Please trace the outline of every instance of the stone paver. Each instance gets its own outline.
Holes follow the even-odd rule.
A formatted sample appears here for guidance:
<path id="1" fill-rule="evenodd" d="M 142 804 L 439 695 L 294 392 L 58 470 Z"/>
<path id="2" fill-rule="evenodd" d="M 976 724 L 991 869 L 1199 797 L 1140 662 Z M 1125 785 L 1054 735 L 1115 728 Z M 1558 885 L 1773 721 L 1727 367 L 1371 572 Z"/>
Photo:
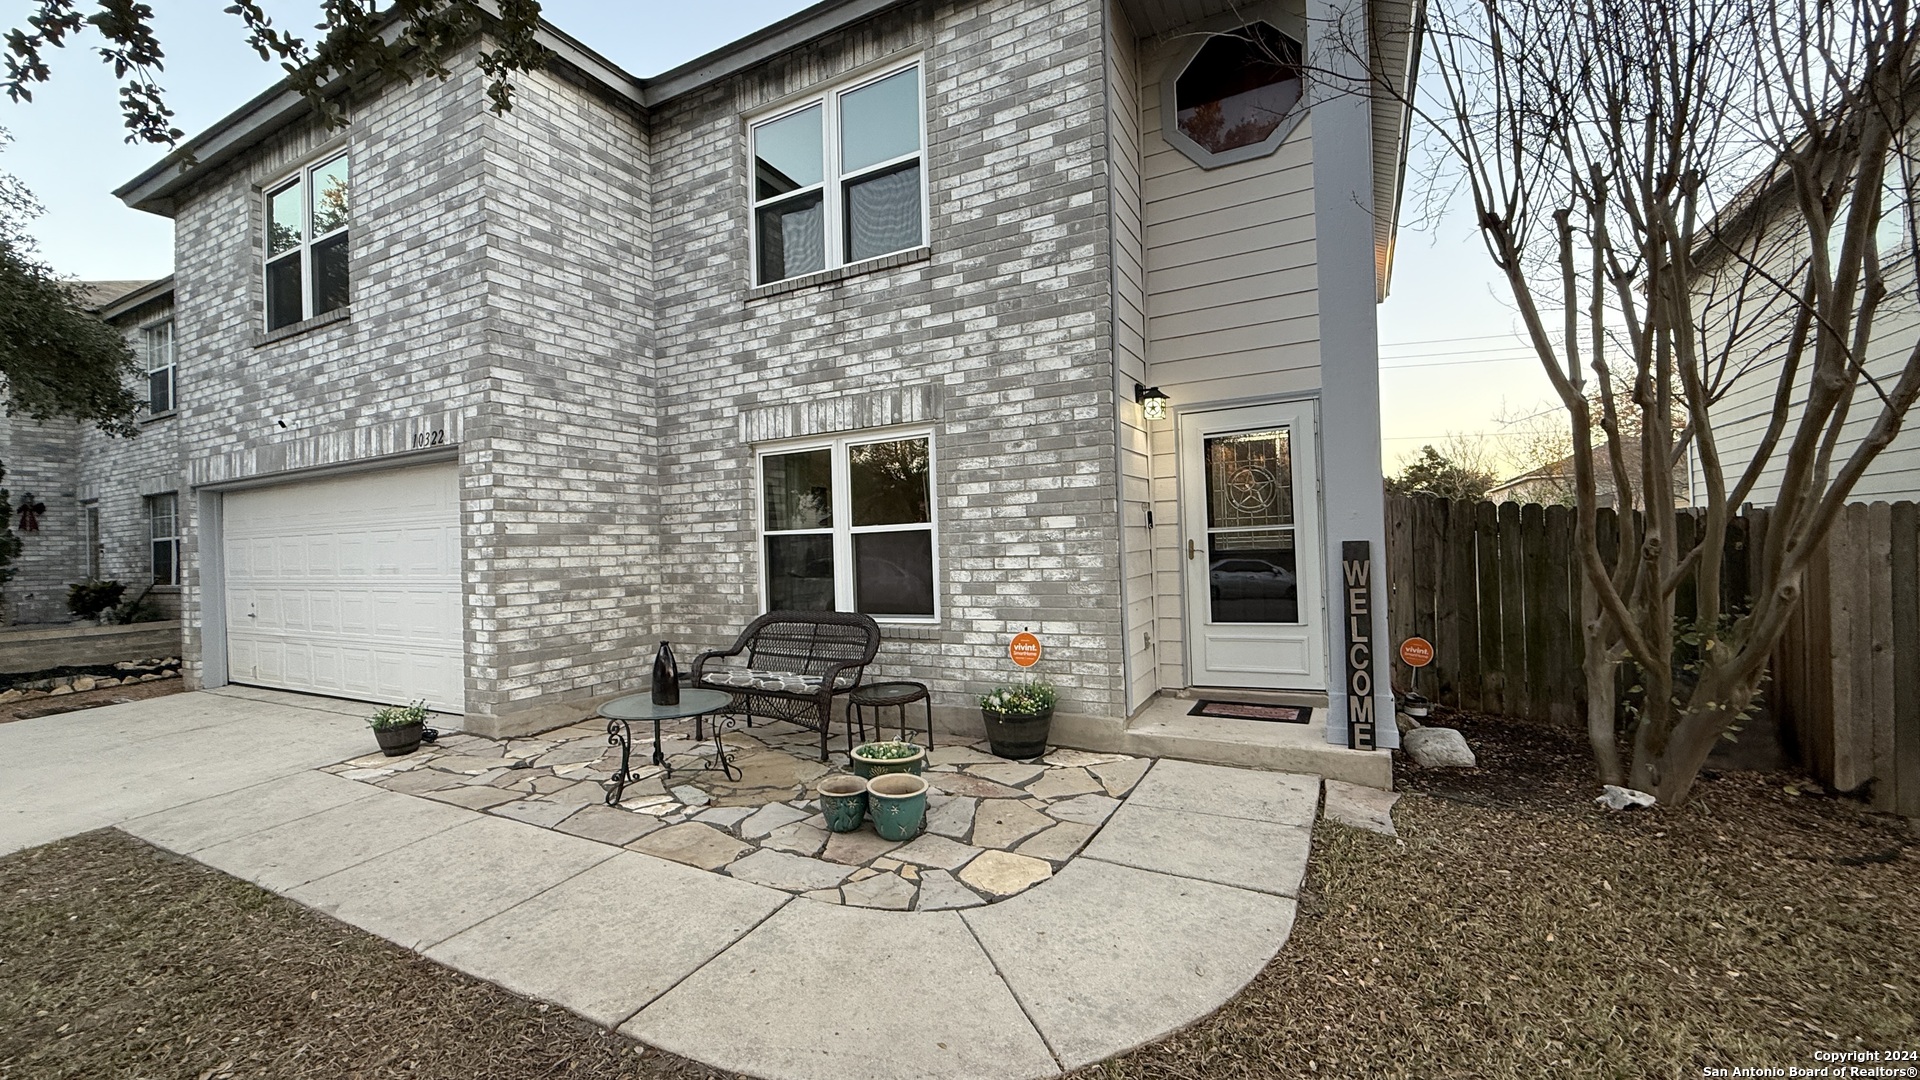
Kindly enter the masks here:
<path id="1" fill-rule="evenodd" d="M 792 892 L 805 892 L 835 887 L 845 881 L 855 868 L 850 866 L 768 849 L 760 849 L 728 865 L 725 873 L 740 879 Z"/>
<path id="2" fill-rule="evenodd" d="M 1007 1078 L 1055 1075 L 1057 1065 L 1002 980 L 954 912 L 885 912 L 817 903 L 791 903 L 619 1028 L 622 1032 L 671 1052 L 691 1056 L 720 1069 L 791 1080 L 898 1080 L 903 1077 Z"/>
<path id="3" fill-rule="evenodd" d="M 1026 793 L 1045 799 L 1061 799 L 1083 794 L 1106 791 L 1104 785 L 1083 768 L 1061 768 L 1047 770 L 1045 774 L 1025 787 Z"/>
<path id="4" fill-rule="evenodd" d="M 826 829 L 806 821 L 801 821 L 774 830 L 762 843 L 763 847 L 810 857 L 817 855 L 824 849 L 831 835 Z"/>
<path id="5" fill-rule="evenodd" d="M 958 875 L 960 881 L 990 896 L 1004 897 L 1013 895 L 1052 876 L 1052 868 L 1046 861 L 1003 851 L 986 851 L 970 862 Z"/>
<path id="6" fill-rule="evenodd" d="M 912 909 L 918 886 L 893 873 L 881 873 L 857 882 L 849 883 L 840 888 L 844 904 L 855 906 L 903 911 Z"/>
<path id="7" fill-rule="evenodd" d="M 1323 817 L 1341 824 L 1392 836 L 1397 834 L 1391 815 L 1392 809 L 1399 799 L 1399 794 L 1328 778 L 1324 782 Z"/>
<path id="8" fill-rule="evenodd" d="M 946 795 L 969 796 L 981 799 L 1017 799 L 1023 796 L 1023 791 L 984 778 L 963 773 L 929 772 L 925 777 L 932 790 Z"/>
<path id="9" fill-rule="evenodd" d="M 489 808 L 489 813 L 502 817 L 545 828 L 555 828 L 581 808 L 579 804 L 556 803 L 542 800 L 529 799 L 514 801 Z"/>
<path id="10" fill-rule="evenodd" d="M 1095 827 L 1075 822 L 1062 822 L 1024 841 L 1014 849 L 1016 853 L 1057 863 L 1064 862 L 1076 854 L 1095 833 Z"/>
<path id="11" fill-rule="evenodd" d="M 803 820 L 808 813 L 783 803 L 770 803 L 753 812 L 740 823 L 737 831 L 740 836 L 747 839 L 762 839 L 781 827 Z"/>
<path id="12" fill-rule="evenodd" d="M 378 794 L 378 789 L 317 772 L 310 772 L 194 802 L 131 820 L 123 826 L 127 831 L 157 845 L 182 854 L 191 854 L 201 849 Z"/>
<path id="13" fill-rule="evenodd" d="M 1121 803 L 1108 795 L 1088 794 L 1051 804 L 1046 812 L 1056 819 L 1097 826 L 1106 820 Z"/>
<path id="14" fill-rule="evenodd" d="M 667 827 L 643 837 L 629 845 L 631 849 L 708 870 L 715 870 L 731 862 L 749 850 L 749 846 L 734 839 L 723 831 L 702 823 L 688 822 Z"/>
<path id="15" fill-rule="evenodd" d="M 997 764 L 969 765 L 963 771 L 966 775 L 977 776 L 1010 787 L 1019 787 L 1047 772 L 1045 765 L 1011 762 L 1002 762 Z"/>
<path id="16" fill-rule="evenodd" d="M 1074 1069 L 1142 1045 L 1202 1017 L 1251 981 L 1286 941 L 1294 916 L 1293 900 L 1084 859 L 1073 862 L 1052 881 L 1001 904 L 970 910 L 962 915 L 1066 1069 Z"/>
<path id="17" fill-rule="evenodd" d="M 929 870 L 921 875 L 919 895 L 916 901 L 916 909 L 921 911 L 946 910 L 975 907 L 987 903 L 985 898 L 954 879 L 949 872 L 938 870 Z"/>
<path id="18" fill-rule="evenodd" d="M 1309 829 L 1246 818 L 1232 818 L 1136 805 L 1130 801 L 1110 820 L 1083 852 L 1085 857 L 1286 896 L 1295 896 L 1305 870 L 1310 836 Z"/>
<path id="19" fill-rule="evenodd" d="M 728 947 L 791 899 L 784 893 L 634 853 L 621 853 L 427 950 L 433 959 L 527 995 L 560 1004 L 603 1026 L 615 1026 Z M 661 913 L 685 913 L 686 917 L 672 918 L 672 934 L 644 933 L 617 913 L 644 910 L 659 918 Z"/>
<path id="20" fill-rule="evenodd" d="M 1118 798 L 1127 795 L 1154 762 L 1148 759 L 1123 759 L 1115 761 L 1098 763 L 1087 766 L 1087 770 L 1101 781 L 1108 795 Z"/>
<path id="21" fill-rule="evenodd" d="M 195 851 L 194 858 L 274 891 L 285 891 L 474 820 L 473 814 L 461 808 L 387 792 L 379 792 L 372 798 L 357 800 Z"/>
<path id="22" fill-rule="evenodd" d="M 1009 849 L 1023 839 L 1053 825 L 1051 819 L 1020 802 L 1009 800 L 986 800 L 976 811 L 972 839 L 976 847 Z"/>
<path id="23" fill-rule="evenodd" d="M 589 805 L 578 809 L 557 826 L 560 831 L 611 845 L 622 846 L 664 826 L 656 819 L 601 805 Z"/>
<path id="24" fill-rule="evenodd" d="M 863 865 L 880 856 L 888 854 L 900 846 L 901 842 L 888 840 L 866 829 L 843 833 L 831 833 L 821 857 L 836 862 Z"/>
<path id="25" fill-rule="evenodd" d="M 892 858 L 919 866 L 950 871 L 956 870 L 981 853 L 980 848 L 962 844 L 938 835 L 928 834 L 919 837 L 891 853 Z"/>
<path id="26" fill-rule="evenodd" d="M 925 826 L 926 832 L 952 839 L 962 839 L 969 835 L 972 828 L 977 800 L 969 797 L 934 795 L 930 793 Z"/>

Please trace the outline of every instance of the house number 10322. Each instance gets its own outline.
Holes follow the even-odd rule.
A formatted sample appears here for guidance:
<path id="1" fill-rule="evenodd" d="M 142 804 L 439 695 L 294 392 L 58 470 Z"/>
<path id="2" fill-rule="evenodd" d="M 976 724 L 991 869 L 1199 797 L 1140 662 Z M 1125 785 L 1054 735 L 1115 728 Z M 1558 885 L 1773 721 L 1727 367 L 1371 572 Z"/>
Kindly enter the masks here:
<path id="1" fill-rule="evenodd" d="M 412 448 L 417 449 L 444 445 L 446 441 L 446 434 L 444 429 L 434 429 L 427 431 L 417 432 L 412 435 Z"/>

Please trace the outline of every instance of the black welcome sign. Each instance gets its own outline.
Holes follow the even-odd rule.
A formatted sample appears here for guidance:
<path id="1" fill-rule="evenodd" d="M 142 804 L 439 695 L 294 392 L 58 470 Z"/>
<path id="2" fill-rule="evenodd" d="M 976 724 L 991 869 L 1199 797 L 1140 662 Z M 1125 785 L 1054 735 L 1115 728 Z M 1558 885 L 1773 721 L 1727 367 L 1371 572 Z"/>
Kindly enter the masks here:
<path id="1" fill-rule="evenodd" d="M 1376 720 L 1374 696 L 1371 595 L 1370 587 L 1371 567 L 1370 541 L 1343 541 L 1342 554 L 1346 632 L 1346 672 L 1348 699 L 1348 739 L 1350 749 L 1376 750 Z"/>

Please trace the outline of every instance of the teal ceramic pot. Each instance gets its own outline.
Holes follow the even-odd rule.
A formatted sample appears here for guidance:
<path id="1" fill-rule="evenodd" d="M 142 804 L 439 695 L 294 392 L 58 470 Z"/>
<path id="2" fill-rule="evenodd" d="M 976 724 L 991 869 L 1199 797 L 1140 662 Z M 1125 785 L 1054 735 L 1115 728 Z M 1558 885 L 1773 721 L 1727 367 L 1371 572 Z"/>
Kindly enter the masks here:
<path id="1" fill-rule="evenodd" d="M 885 839 L 900 841 L 912 839 L 921 831 L 926 809 L 928 788 L 926 781 L 919 776 L 904 772 L 877 776 L 867 781 L 868 805 L 875 831 Z"/>
<path id="2" fill-rule="evenodd" d="M 1037 715 L 1010 714 L 983 709 L 983 720 L 992 753 L 999 757 L 1018 760 L 1038 758 L 1046 753 L 1052 710 L 1050 708 Z"/>
<path id="3" fill-rule="evenodd" d="M 864 778 L 893 774 L 905 773 L 917 776 L 923 773 L 927 756 L 925 748 L 916 747 L 916 753 L 913 757 L 883 759 L 862 757 L 862 752 L 867 746 L 856 746 L 850 755 L 849 769 L 857 776 Z"/>
<path id="4" fill-rule="evenodd" d="M 867 782 L 859 777 L 839 773 L 822 780 L 817 789 L 818 800 L 828 829 L 834 832 L 850 832 L 859 829 L 863 823 L 868 807 Z"/>

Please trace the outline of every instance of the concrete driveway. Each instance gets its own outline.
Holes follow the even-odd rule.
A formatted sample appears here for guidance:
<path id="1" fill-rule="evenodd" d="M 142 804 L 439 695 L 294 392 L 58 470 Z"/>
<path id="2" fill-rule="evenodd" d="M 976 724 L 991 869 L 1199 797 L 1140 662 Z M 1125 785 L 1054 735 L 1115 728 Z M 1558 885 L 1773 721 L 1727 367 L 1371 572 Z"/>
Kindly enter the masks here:
<path id="1" fill-rule="evenodd" d="M 833 906 L 606 844 L 313 771 L 368 751 L 362 705 L 270 692 L 227 688 L 0 725 L 0 854 L 111 824 L 461 969 L 695 1060 L 756 1076 L 853 1080 L 907 1076 L 993 1080 L 1053 1076 L 1151 1041 L 1211 1012 L 1246 985 L 1280 949 L 1291 928 L 1321 788 L 1316 778 L 1159 760 L 1081 854 L 1052 879 L 1002 903 L 961 911 L 900 912 Z"/>

